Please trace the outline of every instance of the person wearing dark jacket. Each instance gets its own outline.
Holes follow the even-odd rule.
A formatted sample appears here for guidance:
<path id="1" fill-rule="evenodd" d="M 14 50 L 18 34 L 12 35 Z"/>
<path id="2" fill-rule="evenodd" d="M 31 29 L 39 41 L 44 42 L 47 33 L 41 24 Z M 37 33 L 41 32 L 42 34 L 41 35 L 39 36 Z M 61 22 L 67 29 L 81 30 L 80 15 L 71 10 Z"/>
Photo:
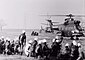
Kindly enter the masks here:
<path id="1" fill-rule="evenodd" d="M 22 33 L 19 37 L 19 42 L 20 48 L 22 52 L 21 51 L 21 56 L 23 53 L 23 47 L 25 46 L 26 42 L 26 37 L 25 33 L 27 32 L 23 31 L 22 32 Z"/>

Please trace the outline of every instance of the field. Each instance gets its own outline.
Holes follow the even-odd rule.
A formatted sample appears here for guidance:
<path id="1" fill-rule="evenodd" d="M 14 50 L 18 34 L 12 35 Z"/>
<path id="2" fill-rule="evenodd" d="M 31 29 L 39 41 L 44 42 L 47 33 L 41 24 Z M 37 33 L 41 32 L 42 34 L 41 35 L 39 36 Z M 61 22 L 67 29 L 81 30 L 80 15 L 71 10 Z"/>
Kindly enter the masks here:
<path id="1" fill-rule="evenodd" d="M 55 38 L 56 34 L 49 33 L 45 34 L 47 33 L 43 33 L 38 36 L 30 36 L 31 32 L 32 31 L 34 30 L 26 30 L 27 34 L 26 32 L 27 37 L 27 41 L 29 41 L 31 38 L 31 40 L 35 38 L 36 37 L 38 37 L 38 40 L 45 39 L 47 39 L 48 46 L 50 47 L 52 42 L 52 39 Z M 37 60 L 39 59 L 35 59 L 31 57 L 26 57 L 24 54 L 23 56 L 17 55 L 8 55 L 10 56 L 4 55 L 0 55 L 0 60 Z M 4 35 L 2 36 L 6 37 L 9 37 L 11 39 L 15 39 L 13 38 L 18 37 L 22 30 L 3 30 L 5 31 L 1 32 L 0 36 Z M 80 40 L 76 40 L 76 41 L 81 43 L 83 48 L 82 50 L 83 50 L 85 54 L 85 38 L 84 37 L 80 37 Z M 68 38 L 64 38 L 64 39 L 62 43 L 62 51 L 64 49 L 64 45 L 67 43 L 71 43 L 73 41 Z M 37 29 L 36 31 L 38 31 Z"/>

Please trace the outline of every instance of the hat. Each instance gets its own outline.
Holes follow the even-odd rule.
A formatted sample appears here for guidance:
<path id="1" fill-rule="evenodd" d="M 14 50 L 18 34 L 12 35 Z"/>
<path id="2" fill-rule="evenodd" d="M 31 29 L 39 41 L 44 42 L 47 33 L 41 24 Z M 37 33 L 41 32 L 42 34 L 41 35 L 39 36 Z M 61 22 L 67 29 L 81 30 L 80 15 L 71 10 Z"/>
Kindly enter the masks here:
<path id="1" fill-rule="evenodd" d="M 34 41 L 30 40 L 29 39 L 29 43 L 32 43 Z"/>
<path id="2" fill-rule="evenodd" d="M 38 44 L 41 44 L 42 42 L 42 40 L 40 40 L 39 39 Z"/>
<path id="3" fill-rule="evenodd" d="M 52 42 L 55 42 L 57 40 L 53 39 Z"/>
<path id="4" fill-rule="evenodd" d="M 46 42 L 48 41 L 45 39 L 42 40 L 44 44 Z"/>
<path id="5" fill-rule="evenodd" d="M 58 39 L 60 37 L 56 36 L 55 38 Z"/>
<path id="6" fill-rule="evenodd" d="M 82 44 L 78 43 L 78 47 L 82 46 L 80 45 Z"/>
<path id="7" fill-rule="evenodd" d="M 5 36 L 1 36 L 2 40 L 4 37 Z"/>
<path id="8" fill-rule="evenodd" d="M 37 36 L 35 39 L 34 37 L 34 40 L 38 40 Z"/>
<path id="9" fill-rule="evenodd" d="M 65 46 L 69 46 L 68 42 L 67 44 L 66 42 Z"/>
<path id="10" fill-rule="evenodd" d="M 56 40 L 56 42 L 60 42 L 60 40 Z"/>
<path id="11" fill-rule="evenodd" d="M 73 33 L 74 33 L 74 31 L 70 31 Z"/>
<path id="12" fill-rule="evenodd" d="M 11 39 L 7 37 L 6 40 L 10 40 Z"/>
<path id="13" fill-rule="evenodd" d="M 77 46 L 77 42 L 74 40 L 72 41 L 73 45 Z"/>
<path id="14" fill-rule="evenodd" d="M 25 33 L 25 30 L 23 30 L 22 33 Z"/>
<path id="15" fill-rule="evenodd" d="M 24 51 L 25 55 L 29 56 L 28 55 L 30 51 L 31 52 L 30 48 L 28 51 L 28 49 L 31 45 L 30 44 L 26 44 L 26 47 L 25 45 Z"/>
<path id="16" fill-rule="evenodd" d="M 10 38 L 7 37 L 5 40 L 10 41 Z"/>

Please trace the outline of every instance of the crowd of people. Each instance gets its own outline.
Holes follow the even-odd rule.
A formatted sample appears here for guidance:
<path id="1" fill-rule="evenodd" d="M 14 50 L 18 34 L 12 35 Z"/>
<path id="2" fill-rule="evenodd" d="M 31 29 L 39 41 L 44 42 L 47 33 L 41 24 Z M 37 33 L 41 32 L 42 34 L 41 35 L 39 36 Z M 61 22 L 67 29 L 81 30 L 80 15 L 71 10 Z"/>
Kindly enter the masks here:
<path id="1" fill-rule="evenodd" d="M 31 40 L 30 40 L 26 46 L 29 46 L 25 48 L 28 50 L 25 50 L 26 55 L 29 56 L 41 59 L 43 59 L 43 58 L 47 60 L 83 60 L 84 58 L 84 52 L 83 54 L 81 43 L 77 42 L 74 40 L 70 43 L 72 44 L 66 43 L 64 47 L 66 48 L 64 49 L 63 50 L 65 51 L 62 51 L 62 43 L 63 39 L 60 39 L 59 41 L 58 36 L 56 36 L 55 40 L 54 38 L 51 45 L 50 43 L 51 47 L 48 46 L 47 41 L 46 39 L 40 40 L 37 41 L 37 39 Z M 31 49 L 32 47 L 32 51 Z"/>
<path id="2" fill-rule="evenodd" d="M 22 35 L 21 33 L 18 38 L 12 40 L 9 38 L 7 37 L 6 39 L 4 36 L 0 37 L 0 54 L 11 55 L 18 54 L 22 55 L 23 53 L 23 47 L 24 47 L 26 42 L 26 38 L 25 31 L 22 31 Z"/>
<path id="3" fill-rule="evenodd" d="M 6 39 L 2 36 L 0 39 L 0 54 L 11 55 L 18 54 L 23 55 L 23 53 L 28 57 L 33 57 L 37 59 L 52 60 L 83 60 L 84 58 L 84 54 L 82 50 L 82 46 L 81 43 L 77 42 L 74 40 L 70 43 L 72 44 L 66 43 L 64 47 L 66 49 L 63 49 L 65 51 L 62 51 L 62 45 L 63 40 L 61 36 L 59 39 L 59 36 L 57 36 L 53 39 L 51 45 L 50 43 L 50 48 L 47 43 L 48 43 L 46 39 L 39 40 L 38 38 L 34 38 L 33 40 L 29 40 L 27 43 L 26 38 L 25 32 L 26 33 L 24 30 L 20 36 L 19 34 L 19 39 L 17 41 L 8 39 L 7 37 Z"/>
<path id="4" fill-rule="evenodd" d="M 17 41 L 15 44 L 14 40 L 12 41 L 11 42 L 9 38 L 4 39 L 3 35 L 0 39 L 0 54 L 10 55 L 15 53 L 16 49 L 14 48 L 18 46 L 18 45 Z M 15 50 L 15 51 L 14 52 L 14 50 Z"/>

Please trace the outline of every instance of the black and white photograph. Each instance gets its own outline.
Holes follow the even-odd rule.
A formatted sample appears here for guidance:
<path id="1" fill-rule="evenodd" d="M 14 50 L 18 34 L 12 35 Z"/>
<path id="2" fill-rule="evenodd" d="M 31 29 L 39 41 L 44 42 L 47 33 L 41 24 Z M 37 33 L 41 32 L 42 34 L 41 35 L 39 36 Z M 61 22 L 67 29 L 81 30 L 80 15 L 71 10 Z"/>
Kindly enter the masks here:
<path id="1" fill-rule="evenodd" d="M 85 0 L 0 0 L 0 60 L 85 60 Z"/>

